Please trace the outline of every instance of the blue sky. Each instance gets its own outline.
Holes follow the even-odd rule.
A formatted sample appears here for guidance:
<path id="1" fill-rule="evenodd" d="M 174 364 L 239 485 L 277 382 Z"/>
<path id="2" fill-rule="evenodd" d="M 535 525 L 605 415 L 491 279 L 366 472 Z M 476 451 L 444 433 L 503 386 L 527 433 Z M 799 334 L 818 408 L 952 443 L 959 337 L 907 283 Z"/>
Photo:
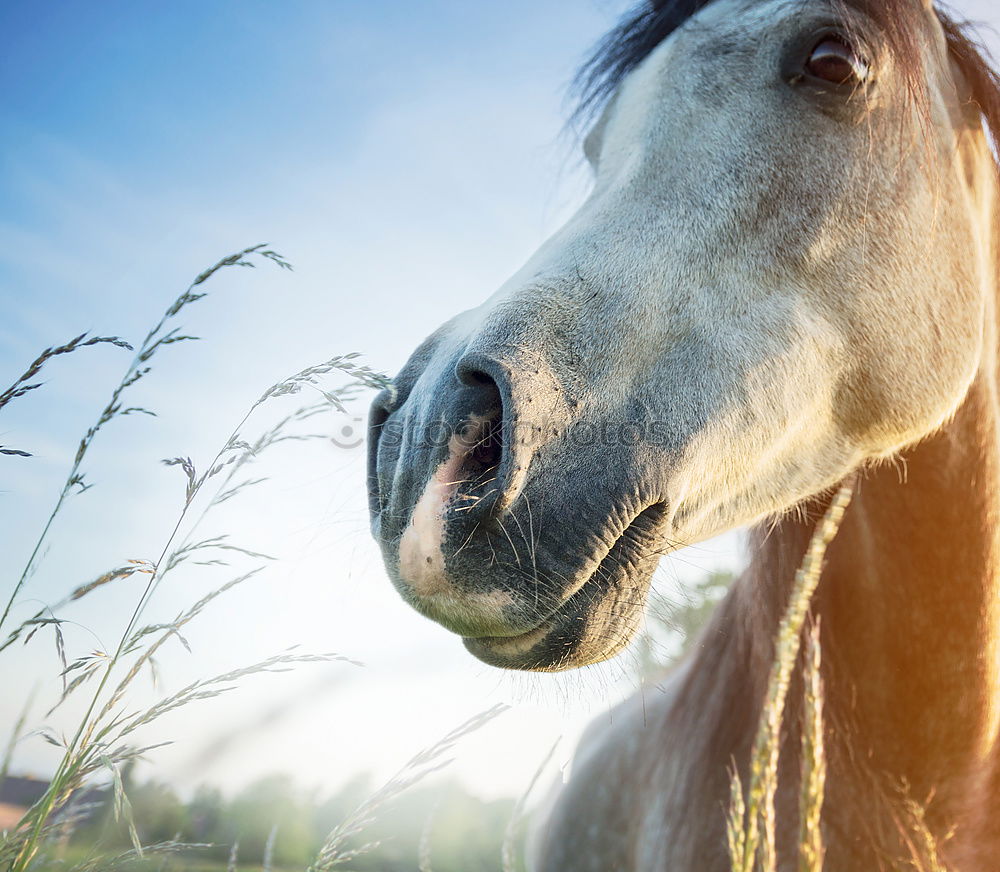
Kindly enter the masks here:
<path id="1" fill-rule="evenodd" d="M 183 323 L 205 341 L 169 352 L 134 398 L 161 415 L 118 422 L 96 444 L 87 470 L 96 487 L 71 503 L 28 590 L 23 614 L 125 558 L 153 556 L 178 506 L 178 474 L 157 461 L 180 453 L 207 459 L 263 387 L 334 354 L 359 350 L 373 366 L 392 373 L 427 332 L 496 288 L 568 215 L 588 185 L 572 136 L 565 135 L 565 87 L 586 49 L 623 11 L 620 0 L 533 1 L 297 2 L 7 3 L 0 6 L 1 53 L 0 256 L 0 381 L 10 382 L 40 349 L 86 330 L 138 339 L 194 274 L 228 252 L 266 240 L 295 263 L 295 273 L 235 271 L 213 280 L 211 297 L 190 310 Z M 179 714 L 149 739 L 179 738 L 178 746 L 160 751 L 152 770 L 188 788 L 204 777 L 231 787 L 280 768 L 311 786 L 332 787 L 362 768 L 387 773 L 463 719 L 503 700 L 516 709 L 468 743 L 455 767 L 481 793 L 513 792 L 526 782 L 556 735 L 567 735 L 563 759 L 585 719 L 631 689 L 627 660 L 561 679 L 500 674 L 471 659 L 453 637 L 409 611 L 392 592 L 366 531 L 361 453 L 316 445 L 281 452 L 267 469 L 272 481 L 217 522 L 245 545 L 278 552 L 285 560 L 206 617 L 191 635 L 195 657 L 176 647 L 161 662 L 165 691 L 293 645 L 348 654 L 369 664 L 362 673 L 334 667 L 256 680 L 222 704 Z M 0 477 L 0 545 L 7 569 L 22 563 L 85 430 L 128 361 L 112 349 L 93 349 L 51 365 L 45 388 L 3 411 L 0 442 L 32 450 L 35 458 L 4 460 Z M 78 651 L 109 643 L 137 593 L 122 586 L 72 611 L 68 639 Z M 0 740 L 17 713 L 16 699 L 40 681 L 40 699 L 55 691 L 49 647 L 37 645 L 22 652 L 0 704 Z M 738 539 L 731 537 L 682 553 L 660 569 L 662 587 L 741 559 Z M 164 586 L 152 614 L 169 617 L 224 577 L 190 575 Z M 23 745 L 19 767 L 44 773 L 52 758 L 38 742 Z M 983 0 L 960 7 L 974 17 L 992 14 Z M 203 754 L 227 738 L 228 754 Z"/>

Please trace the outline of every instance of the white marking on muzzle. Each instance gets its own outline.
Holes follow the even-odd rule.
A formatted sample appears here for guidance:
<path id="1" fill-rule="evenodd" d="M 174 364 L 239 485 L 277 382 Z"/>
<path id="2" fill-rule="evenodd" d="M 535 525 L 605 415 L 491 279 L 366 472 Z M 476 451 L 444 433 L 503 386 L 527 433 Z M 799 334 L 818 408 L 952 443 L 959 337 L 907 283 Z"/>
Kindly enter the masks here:
<path id="1" fill-rule="evenodd" d="M 402 536 L 399 548 L 399 569 L 401 577 L 419 597 L 430 596 L 447 592 L 451 587 L 446 575 L 443 547 L 444 533 L 444 517 L 447 505 L 463 481 L 460 477 L 467 458 L 486 432 L 492 417 L 473 415 L 463 430 L 449 438 L 448 456 L 434 472 L 414 508 L 410 522 Z"/>

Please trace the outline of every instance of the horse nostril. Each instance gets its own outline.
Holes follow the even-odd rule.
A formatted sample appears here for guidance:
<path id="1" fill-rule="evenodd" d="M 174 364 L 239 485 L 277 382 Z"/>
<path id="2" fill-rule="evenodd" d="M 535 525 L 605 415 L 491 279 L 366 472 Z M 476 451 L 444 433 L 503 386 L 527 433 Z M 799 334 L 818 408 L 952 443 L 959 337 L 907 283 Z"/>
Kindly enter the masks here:
<path id="1" fill-rule="evenodd" d="M 474 472 L 490 471 L 497 468 L 502 460 L 503 447 L 502 436 L 502 415 L 499 408 L 496 413 L 488 416 L 474 418 L 466 427 L 462 437 L 466 443 L 471 446 L 466 457 L 466 464 Z"/>
<path id="2" fill-rule="evenodd" d="M 494 378 L 481 369 L 468 365 L 456 368 L 456 375 L 464 387 L 463 400 L 466 410 L 462 425 L 458 435 L 463 456 L 459 477 L 462 481 L 461 493 L 466 503 L 465 510 L 471 510 L 489 497 L 500 492 L 499 479 L 504 459 L 504 404 L 500 388 Z"/>
<path id="3" fill-rule="evenodd" d="M 459 378 L 466 385 L 469 405 L 463 433 L 463 438 L 470 447 L 468 456 L 471 461 L 483 466 L 497 466 L 502 456 L 503 402 L 499 388 L 494 380 L 484 372 L 471 370 L 460 373 Z"/>
<path id="4" fill-rule="evenodd" d="M 482 370 L 475 367 L 474 362 L 468 362 L 463 359 L 456 367 L 456 376 L 462 384 L 475 388 L 482 387 L 488 390 L 491 388 L 499 395 L 495 380 L 487 373 Z"/>

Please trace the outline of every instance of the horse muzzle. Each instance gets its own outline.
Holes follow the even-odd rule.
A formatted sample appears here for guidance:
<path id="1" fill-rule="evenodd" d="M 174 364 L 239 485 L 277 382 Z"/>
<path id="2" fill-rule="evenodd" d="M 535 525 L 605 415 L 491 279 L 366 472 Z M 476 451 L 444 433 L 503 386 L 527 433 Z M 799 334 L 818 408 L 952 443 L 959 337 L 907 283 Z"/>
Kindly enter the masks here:
<path id="1" fill-rule="evenodd" d="M 463 637 L 468 651 L 489 664 L 514 669 L 560 670 L 608 658 L 628 641 L 639 619 L 650 578 L 662 552 L 668 518 L 667 504 L 645 493 L 637 462 L 640 446 L 608 438 L 607 415 L 596 414 L 550 362 L 524 344 L 484 348 L 482 342 L 457 342 L 442 334 L 426 343 L 371 408 L 369 442 L 369 492 L 373 530 L 395 588 L 414 609 Z"/>

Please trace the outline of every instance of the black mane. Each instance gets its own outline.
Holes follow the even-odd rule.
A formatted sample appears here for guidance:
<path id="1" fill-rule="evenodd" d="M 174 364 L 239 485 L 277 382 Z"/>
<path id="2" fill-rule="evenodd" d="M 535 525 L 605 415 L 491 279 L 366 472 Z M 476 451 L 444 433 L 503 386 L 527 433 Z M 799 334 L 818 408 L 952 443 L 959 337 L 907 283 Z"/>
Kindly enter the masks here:
<path id="1" fill-rule="evenodd" d="M 578 114 L 583 116 L 592 114 L 611 96 L 623 79 L 677 29 L 713 0 L 647 0 L 626 15 L 616 27 L 600 40 L 577 75 L 576 86 L 580 96 Z"/>

